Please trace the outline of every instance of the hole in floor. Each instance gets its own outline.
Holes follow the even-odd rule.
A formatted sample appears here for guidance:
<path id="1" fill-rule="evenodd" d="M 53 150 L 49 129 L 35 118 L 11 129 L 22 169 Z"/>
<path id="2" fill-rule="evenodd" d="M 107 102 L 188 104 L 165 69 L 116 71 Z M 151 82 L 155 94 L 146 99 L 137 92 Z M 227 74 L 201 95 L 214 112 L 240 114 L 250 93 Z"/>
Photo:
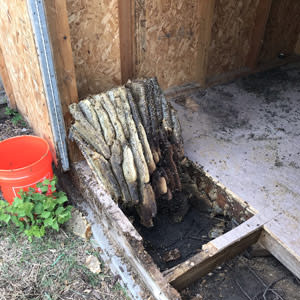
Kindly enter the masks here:
<path id="1" fill-rule="evenodd" d="M 164 211 L 159 213 L 158 214 L 154 221 L 154 227 L 150 228 L 143 227 L 137 221 L 134 225 L 143 238 L 145 250 L 149 253 L 158 267 L 163 271 L 175 266 L 201 251 L 202 245 L 232 229 L 232 224 L 230 219 L 221 215 L 215 216 L 211 215 L 209 212 L 199 211 L 195 207 L 191 207 L 181 222 L 177 223 Z"/>

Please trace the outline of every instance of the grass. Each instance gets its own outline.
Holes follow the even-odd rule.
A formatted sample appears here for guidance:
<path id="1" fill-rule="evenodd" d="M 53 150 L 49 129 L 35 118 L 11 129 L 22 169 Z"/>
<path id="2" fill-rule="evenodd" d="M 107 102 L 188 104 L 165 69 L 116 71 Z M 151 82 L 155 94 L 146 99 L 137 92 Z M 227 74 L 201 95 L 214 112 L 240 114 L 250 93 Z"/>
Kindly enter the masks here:
<path id="1" fill-rule="evenodd" d="M 5 110 L 5 114 L 9 116 L 11 118 L 11 122 L 16 126 L 18 125 L 22 126 L 26 126 L 26 122 L 23 119 L 22 115 L 17 111 L 9 107 L 6 107 Z"/>
<path id="2" fill-rule="evenodd" d="M 92 273 L 85 265 L 86 256 L 93 255 L 100 259 L 99 252 L 94 248 L 90 242 L 86 242 L 78 238 L 71 233 L 61 230 L 59 233 L 51 232 L 42 239 L 35 238 L 31 243 L 13 227 L 0 227 L 0 299 L 6 300 L 23 299 L 94 299 L 130 299 L 126 290 L 120 284 L 117 278 L 113 276 L 103 262 L 101 262 L 101 273 L 97 274 Z"/>
<path id="3" fill-rule="evenodd" d="M 15 227 L 0 227 L 0 300 L 32 299 L 53 300 L 77 300 L 81 299 L 96 300 L 112 299 L 117 300 L 129 299 L 127 290 L 122 287 L 118 281 L 118 277 L 114 276 L 106 265 L 101 261 L 99 253 L 100 249 L 95 249 L 90 242 L 86 242 L 66 230 L 61 230 L 58 232 L 50 232 L 42 239 L 33 239 L 31 244 L 25 235 L 20 234 Z M 0 122 L 0 141 L 13 136 L 19 135 L 24 133 L 21 129 L 12 123 L 12 120 L 8 120 L 3 123 Z M 90 255 L 95 255 L 101 263 L 101 274 L 93 274 L 85 265 L 86 258 Z M 19 116 L 14 121 L 20 126 Z M 27 128 L 26 134 L 32 134 L 31 129 Z M 13 119 L 15 113 L 7 111 Z"/>

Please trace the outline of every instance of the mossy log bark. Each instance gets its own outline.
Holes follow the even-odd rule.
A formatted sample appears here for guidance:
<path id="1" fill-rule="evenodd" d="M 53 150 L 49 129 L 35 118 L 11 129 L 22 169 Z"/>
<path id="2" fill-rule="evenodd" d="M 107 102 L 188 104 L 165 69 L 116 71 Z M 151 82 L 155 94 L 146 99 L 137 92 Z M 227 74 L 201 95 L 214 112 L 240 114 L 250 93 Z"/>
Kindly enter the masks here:
<path id="1" fill-rule="evenodd" d="M 70 138 L 75 140 L 96 176 L 105 186 L 115 200 L 121 207 L 135 207 L 142 225 L 149 227 L 153 226 L 153 220 L 157 212 L 157 204 L 161 199 L 171 201 L 174 193 L 181 192 L 181 183 L 178 171 L 183 154 L 183 146 L 180 126 L 176 113 L 164 96 L 155 78 L 127 82 L 126 86 L 116 88 L 102 94 L 91 96 L 77 104 L 70 105 L 70 111 L 75 121 L 70 130 Z"/>

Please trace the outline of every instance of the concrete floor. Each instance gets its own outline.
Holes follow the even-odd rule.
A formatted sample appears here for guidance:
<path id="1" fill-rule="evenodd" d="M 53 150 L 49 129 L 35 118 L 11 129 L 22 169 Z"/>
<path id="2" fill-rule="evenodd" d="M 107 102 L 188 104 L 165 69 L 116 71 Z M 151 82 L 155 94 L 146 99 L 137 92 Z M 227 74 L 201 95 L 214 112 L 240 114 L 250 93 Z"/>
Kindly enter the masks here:
<path id="1" fill-rule="evenodd" d="M 186 100 L 177 100 L 174 106 L 178 112 L 182 127 L 186 155 L 192 160 L 202 165 L 209 174 L 249 204 L 255 211 L 265 216 L 273 217 L 269 230 L 279 239 L 281 244 L 300 261 L 300 155 L 300 63 L 249 76 L 225 85 L 221 85 L 196 92 Z"/>

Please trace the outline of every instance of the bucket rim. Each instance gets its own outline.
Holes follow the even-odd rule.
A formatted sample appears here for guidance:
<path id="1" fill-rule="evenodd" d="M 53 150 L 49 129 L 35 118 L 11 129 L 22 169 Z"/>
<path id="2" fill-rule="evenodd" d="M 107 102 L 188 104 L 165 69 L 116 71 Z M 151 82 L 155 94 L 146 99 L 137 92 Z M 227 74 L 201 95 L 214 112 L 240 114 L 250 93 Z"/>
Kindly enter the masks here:
<path id="1" fill-rule="evenodd" d="M 29 137 L 37 139 L 41 141 L 46 144 L 46 148 L 47 147 L 45 152 L 41 157 L 40 159 L 31 164 L 21 168 L 11 169 L 0 169 L 0 172 L 4 173 L 5 172 L 17 172 L 25 170 L 36 165 L 41 161 L 48 155 L 50 151 L 50 147 L 48 143 L 45 139 L 38 136 L 32 135 L 19 135 L 17 136 L 11 137 L 6 139 L 2 141 L 0 141 L 0 147 L 1 145 L 1 144 L 8 141 L 8 140 L 24 138 L 28 138 Z"/>

